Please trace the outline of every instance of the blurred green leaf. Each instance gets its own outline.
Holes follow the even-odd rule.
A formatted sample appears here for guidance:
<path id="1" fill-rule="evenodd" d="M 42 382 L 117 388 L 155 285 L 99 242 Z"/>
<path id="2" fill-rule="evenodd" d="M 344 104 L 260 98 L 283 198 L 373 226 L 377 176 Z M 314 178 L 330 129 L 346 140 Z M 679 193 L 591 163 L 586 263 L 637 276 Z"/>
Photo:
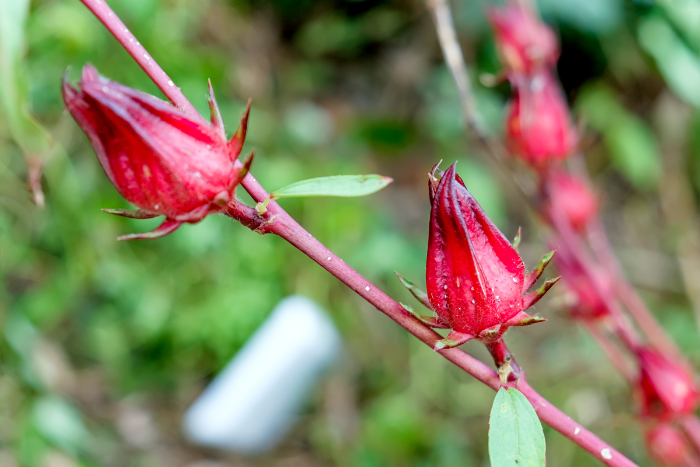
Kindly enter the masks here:
<path id="1" fill-rule="evenodd" d="M 546 461 L 545 454 L 545 439 L 540 422 L 532 406 L 522 393 L 513 388 L 500 388 L 493 403 L 489 423 L 489 454 L 492 467 L 543 467 Z"/>
<path id="2" fill-rule="evenodd" d="M 593 85 L 582 90 L 577 101 L 577 107 L 590 126 L 602 133 L 614 166 L 631 182 L 638 188 L 646 189 L 654 186 L 658 178 L 661 168 L 661 158 L 654 135 L 646 123 L 640 118 L 630 112 L 621 105 L 613 92 L 607 87 L 600 85 Z"/>
<path id="3" fill-rule="evenodd" d="M 394 180 L 386 176 L 374 175 L 347 175 L 324 177 L 317 178 L 300 181 L 274 191 L 271 195 L 274 199 L 294 197 L 330 196 L 347 197 L 365 196 L 376 192 L 384 188 Z"/>
<path id="4" fill-rule="evenodd" d="M 686 0 L 682 1 L 672 0 L 657 0 L 653 3 L 664 12 L 665 16 L 675 29 L 679 31 L 693 50 L 697 53 L 700 53 L 700 0 Z"/>
<path id="5" fill-rule="evenodd" d="M 661 170 L 660 155 L 658 151 L 654 135 L 645 123 L 638 119 L 630 118 L 619 123 L 611 129 L 606 136 L 606 141 L 610 149 L 614 165 L 634 184 L 640 188 L 648 188 L 653 186 L 657 180 Z"/>
<path id="6" fill-rule="evenodd" d="M 49 149 L 49 135 L 34 118 L 29 114 L 26 93 L 26 86 L 21 68 L 21 59 L 26 48 L 25 33 L 26 22 L 29 11 L 29 0 L 0 1 L 0 99 L 10 126 L 14 138 L 26 154 L 36 156 L 41 154 Z"/>
<path id="7" fill-rule="evenodd" d="M 539 0 L 538 3 L 543 14 L 555 16 L 559 20 L 574 26 L 578 29 L 584 31 L 597 34 L 602 34 L 615 29 L 619 24 L 623 18 L 624 9 L 622 0 Z"/>
<path id="8" fill-rule="evenodd" d="M 37 400 L 33 406 L 33 419 L 37 430 L 49 441 L 69 452 L 74 453 L 87 447 L 89 442 L 89 434 L 82 420 L 80 413 L 71 405 L 63 399 L 56 397 L 45 397 Z"/>
<path id="9" fill-rule="evenodd" d="M 694 106 L 700 108 L 700 64 L 700 59 L 683 41 L 668 23 L 659 15 L 655 14 L 641 20 L 638 29 L 638 35 L 640 44 L 655 60 L 661 73 L 671 89 L 682 99 Z"/>

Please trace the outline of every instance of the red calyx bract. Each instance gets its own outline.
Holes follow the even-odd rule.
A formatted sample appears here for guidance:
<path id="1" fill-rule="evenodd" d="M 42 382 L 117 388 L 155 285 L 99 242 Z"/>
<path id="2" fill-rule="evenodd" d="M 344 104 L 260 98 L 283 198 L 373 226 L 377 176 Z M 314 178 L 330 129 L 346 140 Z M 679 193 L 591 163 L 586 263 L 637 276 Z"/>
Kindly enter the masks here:
<path id="1" fill-rule="evenodd" d="M 556 160 L 560 160 L 571 154 L 577 143 L 577 134 L 571 123 L 567 105 L 555 79 L 549 71 L 544 71 L 534 76 L 525 78 L 518 82 L 515 95 L 507 115 L 505 133 L 507 146 L 510 152 L 534 168 L 539 169 Z"/>
<path id="2" fill-rule="evenodd" d="M 66 107 L 89 139 L 107 176 L 123 197 L 141 209 L 137 211 L 111 210 L 107 211 L 129 217 L 144 218 L 162 215 L 167 216 L 162 225 L 152 232 L 124 236 L 119 239 L 154 238 L 171 233 L 183 223 L 197 223 L 210 213 L 220 212 L 234 197 L 234 191 L 248 167 L 237 169 L 233 166 L 240 152 L 245 133 L 240 131 L 227 143 L 221 122 L 215 118 L 216 105 L 211 96 L 214 125 L 204 122 L 155 97 L 101 77 L 93 66 L 85 65 L 77 91 L 64 80 L 62 90 Z M 245 129 L 247 110 L 240 126 Z"/>
<path id="3" fill-rule="evenodd" d="M 640 370 L 640 374 L 638 382 L 638 391 L 641 401 L 641 411 L 642 415 L 664 420 L 673 418 L 677 415 L 693 413 L 698 401 L 698 391 L 692 375 L 684 365 L 674 362 L 657 352 L 647 348 L 641 348 L 637 353 Z"/>
<path id="4" fill-rule="evenodd" d="M 662 467 L 677 467 L 686 466 L 688 459 L 692 459 L 693 455 L 683 434 L 675 427 L 668 423 L 660 423 L 646 433 L 645 439 L 648 451 L 653 460 Z"/>
<path id="5" fill-rule="evenodd" d="M 426 273 L 427 291 L 430 304 L 437 315 L 434 327 L 446 327 L 453 330 L 436 348 L 452 347 L 473 338 L 488 341 L 499 339 L 508 327 L 526 325 L 545 320 L 529 316 L 523 311 L 540 299 L 555 281 L 549 281 L 540 289 L 528 295 L 523 295 L 535 282 L 551 258 L 551 254 L 546 256 L 538 268 L 530 274 L 526 274 L 525 267 L 518 253 L 488 217 L 470 193 L 452 165 L 442 176 L 439 181 L 434 177 L 437 167 L 432 170 L 430 187 L 432 203 Z"/>
<path id="6" fill-rule="evenodd" d="M 582 230 L 596 216 L 598 209 L 598 200 L 591 188 L 584 180 L 559 170 L 554 172 L 548 177 L 547 190 L 547 202 L 545 208 L 549 213 L 550 217 L 560 216 L 564 219 L 576 230 Z"/>
<path id="7" fill-rule="evenodd" d="M 538 19 L 525 7 L 514 2 L 502 8 L 493 8 L 489 11 L 488 15 L 494 29 L 498 52 L 508 72 L 523 74 L 531 74 L 538 71 L 544 67 L 551 67 L 555 65 L 559 55 L 559 50 L 556 37 L 552 30 Z"/>
<path id="8" fill-rule="evenodd" d="M 609 314 L 608 306 L 605 299 L 600 293 L 609 293 L 613 282 L 605 270 L 597 268 L 592 272 L 599 280 L 600 287 L 596 287 L 590 274 L 586 272 L 568 246 L 564 245 L 557 249 L 557 253 L 554 259 L 555 266 L 562 277 L 564 284 L 573 296 L 574 300 L 570 307 L 573 319 L 592 320 L 604 317 Z"/>

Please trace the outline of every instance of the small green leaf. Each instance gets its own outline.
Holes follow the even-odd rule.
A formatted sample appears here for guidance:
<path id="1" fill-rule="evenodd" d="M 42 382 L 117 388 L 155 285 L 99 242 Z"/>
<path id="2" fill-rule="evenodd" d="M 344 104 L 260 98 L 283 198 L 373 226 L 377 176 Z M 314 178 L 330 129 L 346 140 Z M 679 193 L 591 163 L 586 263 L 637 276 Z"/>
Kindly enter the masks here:
<path id="1" fill-rule="evenodd" d="M 491 467 L 545 467 L 545 441 L 541 425 L 533 407 L 521 392 L 513 388 L 501 388 L 497 394 L 492 407 L 489 424 L 489 452 Z"/>
<path id="2" fill-rule="evenodd" d="M 348 197 L 365 196 L 380 190 L 393 181 L 391 178 L 378 175 L 349 175 L 347 176 L 334 176 L 317 178 L 300 181 L 289 185 L 271 193 L 271 198 L 275 199 L 289 197 L 335 196 L 344 197 Z"/>

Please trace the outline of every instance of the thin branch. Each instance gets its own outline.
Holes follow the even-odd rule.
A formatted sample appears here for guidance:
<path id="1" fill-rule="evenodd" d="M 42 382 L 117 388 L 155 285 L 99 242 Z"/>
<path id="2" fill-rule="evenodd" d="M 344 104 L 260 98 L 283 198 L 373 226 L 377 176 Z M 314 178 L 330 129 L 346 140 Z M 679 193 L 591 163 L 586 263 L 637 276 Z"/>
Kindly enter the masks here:
<path id="1" fill-rule="evenodd" d="M 696 452 L 700 453 L 700 420 L 694 415 L 688 415 L 680 420 L 680 424 L 684 431 L 687 436 L 693 444 L 695 448 Z"/>
<path id="2" fill-rule="evenodd" d="M 196 110 L 170 78 L 162 69 L 107 4 L 104 0 L 80 0 L 103 24 L 146 73 L 167 98 L 177 107 L 195 117 L 202 118 Z"/>
<path id="3" fill-rule="evenodd" d="M 627 282 L 619 262 L 616 257 L 604 227 L 600 219 L 595 219 L 589 226 L 587 234 L 588 243 L 596 257 L 614 277 L 615 292 L 648 340 L 657 350 L 678 360 L 685 360 L 676 345 L 649 310 L 635 289 Z"/>
<path id="4" fill-rule="evenodd" d="M 466 123 L 480 138 L 484 138 L 480 123 L 477 114 L 475 100 L 473 96 L 473 92 L 463 56 L 462 50 L 457 38 L 449 6 L 446 0 L 428 0 L 427 4 L 432 12 L 439 40 L 446 63 L 451 72 L 458 89 L 463 112 Z"/>
<path id="5" fill-rule="evenodd" d="M 619 349 L 598 326 L 596 323 L 584 318 L 584 320 L 579 320 L 581 325 L 585 328 L 610 361 L 620 375 L 632 386 L 635 382 L 635 376 L 631 367 L 630 363 Z"/>
<path id="6" fill-rule="evenodd" d="M 508 168 L 506 161 L 507 157 L 507 152 L 502 144 L 488 135 L 483 128 L 476 106 L 473 90 L 462 51 L 455 30 L 451 12 L 447 0 L 426 0 L 427 5 L 432 14 L 443 56 L 458 89 L 463 117 L 467 127 L 476 137 L 478 141 L 504 173 L 509 175 L 523 196 L 526 202 L 531 202 L 530 190 L 520 178 Z"/>

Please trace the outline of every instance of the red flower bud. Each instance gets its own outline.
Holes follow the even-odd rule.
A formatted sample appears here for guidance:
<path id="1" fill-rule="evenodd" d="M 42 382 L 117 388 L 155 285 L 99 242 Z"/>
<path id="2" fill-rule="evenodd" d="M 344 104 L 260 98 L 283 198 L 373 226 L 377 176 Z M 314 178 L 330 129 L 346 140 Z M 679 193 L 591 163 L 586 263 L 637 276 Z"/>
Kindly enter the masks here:
<path id="1" fill-rule="evenodd" d="M 62 91 L 66 107 L 90 140 L 107 176 L 123 197 L 141 209 L 137 211 L 111 210 L 107 212 L 129 217 L 146 218 L 162 215 L 167 217 L 160 227 L 149 233 L 127 235 L 119 239 L 152 238 L 170 234 L 183 223 L 197 223 L 210 213 L 220 212 L 234 197 L 234 189 L 248 170 L 233 168 L 245 136 L 247 112 L 242 120 L 240 129 L 230 142 L 226 140 L 212 93 L 210 102 L 213 125 L 196 118 L 155 97 L 130 88 L 100 76 L 94 67 L 87 65 L 83 70 L 79 90 L 73 89 L 64 78 Z"/>
<path id="2" fill-rule="evenodd" d="M 657 425 L 646 433 L 646 446 L 651 458 L 658 464 L 663 467 L 676 467 L 685 466 L 688 459 L 692 459 L 692 454 L 685 438 L 679 430 L 669 423 L 662 423 Z"/>
<path id="3" fill-rule="evenodd" d="M 638 391 L 641 402 L 641 415 L 654 417 L 660 419 L 668 419 L 679 414 L 693 413 L 698 399 L 698 393 L 692 375 L 683 365 L 671 361 L 664 356 L 652 350 L 644 348 L 637 352 L 640 368 L 640 374 L 638 384 Z"/>
<path id="4" fill-rule="evenodd" d="M 532 74 L 546 67 L 551 67 L 555 65 L 559 55 L 559 50 L 556 37 L 552 30 L 532 14 L 528 9 L 521 5 L 513 3 L 503 8 L 494 8 L 490 10 L 488 15 L 494 29 L 497 48 L 502 61 L 508 71 L 527 74 Z"/>
<path id="5" fill-rule="evenodd" d="M 585 270 L 566 246 L 558 247 L 554 260 L 556 268 L 561 275 L 565 286 L 574 298 L 570 308 L 573 318 L 580 319 L 596 319 L 608 315 L 609 311 L 605 301 L 594 284 L 593 279 Z M 613 281 L 609 279 L 600 279 L 600 285 L 604 294 L 610 292 Z M 604 270 L 596 267 L 593 273 L 598 278 L 607 278 L 609 274 Z"/>
<path id="6" fill-rule="evenodd" d="M 562 171 L 555 171 L 549 178 L 549 182 L 547 188 L 547 201 L 545 204 L 545 209 L 551 217 L 554 213 L 564 219 L 568 221 L 572 228 L 576 230 L 582 230 L 596 216 L 598 209 L 598 201 L 596 196 L 586 182 L 579 178 Z"/>
<path id="7" fill-rule="evenodd" d="M 542 288 L 528 295 L 522 296 L 535 282 L 551 258 L 551 254 L 546 256 L 538 268 L 530 274 L 526 274 L 523 262 L 516 250 L 492 222 L 466 188 L 452 164 L 439 181 L 434 176 L 437 166 L 431 175 L 430 191 L 432 203 L 426 273 L 426 279 L 429 303 L 437 315 L 435 327 L 446 327 L 454 330 L 437 348 L 459 345 L 474 337 L 487 342 L 500 338 L 508 327 L 532 324 L 544 319 L 530 316 L 523 311 L 540 299 L 556 280 L 547 282 Z"/>
<path id="8" fill-rule="evenodd" d="M 577 141 L 577 134 L 571 123 L 567 105 L 558 85 L 549 71 L 544 71 L 531 78 L 525 78 L 519 81 L 516 93 L 507 115 L 505 133 L 507 146 L 511 153 L 535 168 L 541 168 L 553 160 L 565 159 L 574 149 Z"/>

